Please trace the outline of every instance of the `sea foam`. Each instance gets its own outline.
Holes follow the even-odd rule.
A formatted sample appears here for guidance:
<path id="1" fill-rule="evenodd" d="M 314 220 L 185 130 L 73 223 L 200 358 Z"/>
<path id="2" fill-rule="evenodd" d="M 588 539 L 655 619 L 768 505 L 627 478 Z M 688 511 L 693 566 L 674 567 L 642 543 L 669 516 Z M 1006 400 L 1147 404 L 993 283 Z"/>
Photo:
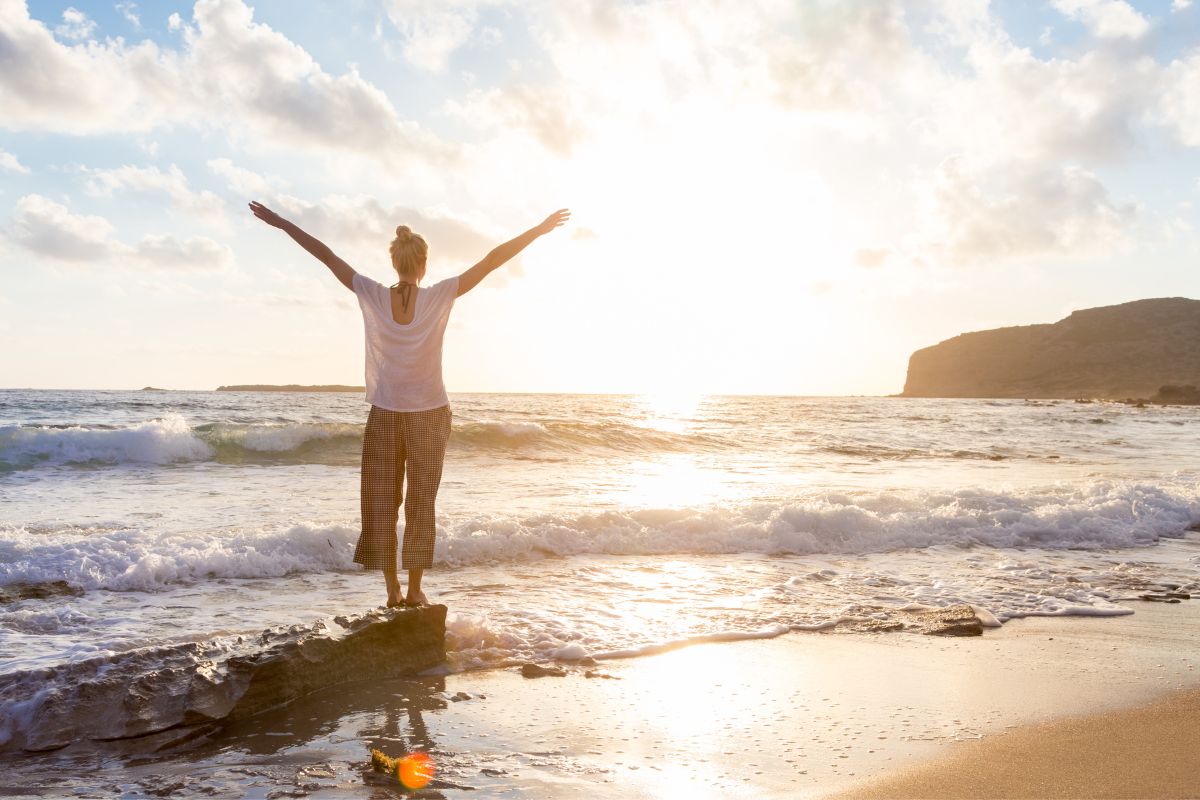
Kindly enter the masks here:
<path id="1" fill-rule="evenodd" d="M 1167 488 L 1135 482 L 1098 481 L 1084 485 L 1005 491 L 972 487 L 949 492 L 820 494 L 790 502 L 675 509 L 622 509 L 593 513 L 442 517 L 439 521 L 434 563 L 443 568 L 535 561 L 547 558 L 592 554 L 631 555 L 710 554 L 820 555 L 874 553 L 945 546 L 972 547 L 1095 550 L 1149 545 L 1165 537 L 1179 537 L 1200 518 L 1200 493 L 1194 481 Z M 64 580 L 83 589 L 154 591 L 167 585 L 219 578 L 277 577 L 290 573 L 350 569 L 359 530 L 357 522 L 327 525 L 302 524 L 262 531 L 163 533 L 138 528 L 31 530 L 12 526 L 0 530 L 0 583 Z"/>

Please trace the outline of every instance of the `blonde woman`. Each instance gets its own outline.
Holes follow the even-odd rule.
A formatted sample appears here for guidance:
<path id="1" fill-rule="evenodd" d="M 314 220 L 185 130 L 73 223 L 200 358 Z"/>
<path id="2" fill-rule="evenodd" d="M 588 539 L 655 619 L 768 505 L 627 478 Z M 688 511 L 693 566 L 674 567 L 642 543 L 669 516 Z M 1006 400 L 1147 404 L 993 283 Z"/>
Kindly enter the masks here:
<path id="1" fill-rule="evenodd" d="M 385 578 L 388 607 L 427 603 L 421 584 L 424 571 L 432 567 L 435 535 L 435 503 L 451 426 L 451 413 L 442 377 L 442 341 L 454 301 L 541 236 L 564 224 L 570 217 L 567 209 L 556 211 L 538 225 L 494 249 L 467 271 L 424 288 L 420 284 L 426 275 L 428 243 L 407 226 L 400 225 L 390 246 L 391 262 L 400 280 L 389 288 L 354 270 L 323 243 L 261 204 L 253 201 L 249 208 L 258 219 L 287 233 L 295 242 L 328 267 L 335 277 L 357 296 L 363 313 L 366 342 L 366 400 L 371 404 L 363 442 L 361 478 L 362 529 L 353 560 L 369 570 L 382 569 Z M 408 572 L 407 590 L 403 599 L 397 573 L 397 523 L 400 504 L 404 504 L 405 526 L 400 565 Z"/>

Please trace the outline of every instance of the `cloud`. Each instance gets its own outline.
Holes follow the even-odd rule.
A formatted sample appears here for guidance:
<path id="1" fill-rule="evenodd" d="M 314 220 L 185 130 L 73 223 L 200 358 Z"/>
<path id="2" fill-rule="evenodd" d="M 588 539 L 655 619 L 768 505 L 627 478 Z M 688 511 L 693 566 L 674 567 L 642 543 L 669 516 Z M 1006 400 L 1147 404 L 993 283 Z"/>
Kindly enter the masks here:
<path id="1" fill-rule="evenodd" d="M 72 40 L 80 40 L 90 38 L 96 27 L 96 23 L 83 12 L 69 6 L 62 14 L 63 23 L 55 28 L 55 33 L 64 38 Z"/>
<path id="2" fill-rule="evenodd" d="M 281 179 L 262 175 L 251 170 L 236 166 L 229 158 L 215 158 L 207 161 L 207 165 L 210 171 L 224 179 L 229 187 L 236 193 L 244 197 L 266 197 L 274 195 L 284 184 Z"/>
<path id="3" fill-rule="evenodd" d="M 16 156 L 4 150 L 0 150 L 0 170 L 15 172 L 22 174 L 30 174 L 30 169 L 22 164 L 20 162 Z"/>
<path id="4" fill-rule="evenodd" d="M 173 235 L 147 235 L 130 251 L 121 252 L 115 255 L 117 262 L 130 261 L 133 265 L 159 269 L 190 271 L 204 271 L 228 268 L 234 262 L 229 248 L 205 237 L 192 237 L 179 241 Z"/>
<path id="5" fill-rule="evenodd" d="M 876 268 L 885 264 L 888 259 L 892 254 L 890 250 L 884 249 L 863 248 L 855 251 L 854 256 L 855 265 L 865 268 Z"/>
<path id="6" fill-rule="evenodd" d="M 424 237 L 430 245 L 429 262 L 465 268 L 476 262 L 501 241 L 495 237 L 486 235 L 470 222 L 437 210 L 420 210 L 402 206 L 386 206 L 373 197 L 365 196 L 330 195 L 316 204 L 285 196 L 275 198 L 276 210 L 337 251 L 341 248 L 355 255 L 355 261 L 366 264 L 382 262 L 389 265 L 387 248 L 398 225 L 405 224 Z"/>
<path id="7" fill-rule="evenodd" d="M 8 239 L 29 252 L 61 263 L 78 265 L 107 263 L 122 266 L 175 270 L 205 270 L 224 269 L 232 264 L 233 256 L 229 248 L 205 237 L 196 237 L 180 240 L 171 235 L 147 235 L 133 247 L 114 239 L 115 227 L 101 216 L 73 214 L 63 205 L 41 195 L 32 194 L 19 198 L 8 232 Z"/>
<path id="8" fill-rule="evenodd" d="M 1195 51 L 1184 58 L 1173 61 L 1167 69 L 1160 101 L 1155 113 L 1156 118 L 1171 130 L 1181 143 L 1191 147 L 1200 147 L 1200 51 Z"/>
<path id="9" fill-rule="evenodd" d="M 415 124 L 401 120 L 385 94 L 353 69 L 337 77 L 324 71 L 308 52 L 265 24 L 253 22 L 252 11 L 240 0 L 196 0 L 192 24 L 178 23 L 184 39 L 180 49 L 162 49 L 148 39 L 130 47 L 121 39 L 70 45 L 57 42 L 41 22 L 31 19 L 22 0 L 0 0 L 0 42 L 4 43 L 5 68 L 0 73 L 0 126 L 12 130 L 37 130 L 78 135 L 137 132 L 183 124 L 206 130 L 216 126 L 236 140 L 266 147 L 288 146 L 305 150 L 346 154 L 394 167 L 431 161 L 444 164 L 455 152 Z"/>
<path id="10" fill-rule="evenodd" d="M 141 28 L 140 18 L 137 12 L 137 3 L 126 0 L 125 2 L 118 2 L 114 7 L 134 28 L 139 29 Z"/>
<path id="11" fill-rule="evenodd" d="M 71 214 L 66 207 L 41 195 L 31 194 L 20 198 L 16 205 L 16 213 L 9 227 L 9 239 L 33 253 L 64 262 L 82 263 L 105 259 L 110 255 L 112 243 L 111 236 L 115 229 L 107 219 L 97 216 Z"/>
<path id="12" fill-rule="evenodd" d="M 189 188 L 187 179 L 178 166 L 172 164 L 165 173 L 156 166 L 138 167 L 127 165 L 113 169 L 84 169 L 88 175 L 87 192 L 94 196 L 111 196 L 115 190 L 128 190 L 144 193 L 164 192 L 171 200 L 172 206 L 179 211 L 219 222 L 224 220 L 224 201 L 214 193 L 206 190 L 195 192 Z"/>
<path id="13" fill-rule="evenodd" d="M 1172 0 L 1171 8 L 1172 12 L 1177 12 L 1185 10 L 1192 5 L 1192 0 Z"/>
<path id="14" fill-rule="evenodd" d="M 443 72 L 450 56 L 471 38 L 478 16 L 476 0 L 389 0 L 385 3 L 386 15 L 401 36 L 403 57 L 412 65 L 429 72 Z"/>
<path id="15" fill-rule="evenodd" d="M 461 101 L 449 101 L 446 106 L 447 112 L 483 130 L 495 130 L 515 127 L 529 133 L 548 150 L 560 156 L 570 156 L 575 146 L 585 135 L 587 127 L 575 112 L 570 94 L 560 87 L 536 87 L 524 85 L 514 85 L 504 88 L 473 92 Z"/>
<path id="16" fill-rule="evenodd" d="M 1052 0 L 1052 5 L 1063 14 L 1082 23 L 1095 36 L 1103 38 L 1141 38 L 1149 29 L 1150 25 L 1149 21 L 1124 0 Z"/>
<path id="17" fill-rule="evenodd" d="M 1101 181 L 1093 174 L 1078 167 L 1010 166 L 992 171 L 974 169 L 961 158 L 949 158 L 940 165 L 928 190 L 930 218 L 925 240 L 919 247 L 920 254 L 949 265 L 992 263 L 1018 258 L 1049 255 L 1076 257 L 1102 254 L 1121 244 L 1127 228 L 1136 218 L 1136 207 L 1114 203 Z"/>

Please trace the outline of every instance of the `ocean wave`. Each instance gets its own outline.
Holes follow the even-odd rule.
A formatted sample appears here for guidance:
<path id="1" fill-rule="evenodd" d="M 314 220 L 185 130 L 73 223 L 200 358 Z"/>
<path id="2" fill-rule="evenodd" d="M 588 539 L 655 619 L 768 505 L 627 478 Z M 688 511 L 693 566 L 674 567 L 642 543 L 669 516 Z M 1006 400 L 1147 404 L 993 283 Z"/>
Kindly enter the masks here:
<path id="1" fill-rule="evenodd" d="M 27 469 L 45 465 L 163 465 L 210 460 L 225 463 L 324 463 L 344 465 L 358 462 L 364 425 L 357 423 L 307 422 L 241 424 L 237 423 L 211 423 L 190 427 L 183 415 L 171 414 L 162 418 L 118 428 L 100 425 L 38 426 L 0 426 L 0 469 Z M 680 434 L 623 423 L 466 421 L 455 424 L 450 444 L 451 450 L 582 452 L 591 449 L 632 452 L 666 452 L 717 447 L 723 443 L 713 437 L 694 434 Z"/>
<path id="2" fill-rule="evenodd" d="M 60 464 L 127 463 L 164 464 L 213 458 L 214 452 L 211 447 L 197 437 L 181 415 L 173 414 L 160 419 L 140 423 L 124 428 L 92 427 L 0 426 L 0 463 L 10 468 L 27 468 L 41 463 Z"/>
<path id="3" fill-rule="evenodd" d="M 891 447 L 884 445 L 860 444 L 838 444 L 825 446 L 820 449 L 830 454 L 881 461 L 923 459 L 948 459 L 987 460 L 998 461 L 1014 457 L 1013 454 L 990 451 L 982 451 L 961 449 L 951 450 L 905 448 Z"/>
<path id="4" fill-rule="evenodd" d="M 468 516 L 439 519 L 435 564 L 448 568 L 591 554 L 637 555 L 758 553 L 768 555 L 861 554 L 938 546 L 1093 550 L 1151 545 L 1161 539 L 1179 537 L 1200 519 L 1200 487 L 1191 479 L 1166 488 L 1137 482 L 1098 481 L 1085 485 L 1006 491 L 975 488 L 944 492 L 822 494 L 792 501 L 724 507 L 610 510 L 605 512 L 526 516 Z M 133 528 L 110 530 L 0 528 L 0 583 L 64 581 L 83 589 L 157 591 L 169 585 L 220 578 L 278 577 L 291 573 L 351 569 L 358 526 L 297 524 L 283 530 L 182 534 L 167 534 Z"/>
<path id="5" fill-rule="evenodd" d="M 98 532 L 69 528 L 57 532 L 0 526 L 0 585 L 62 581 L 85 590 L 160 591 L 172 585 L 215 579 L 281 577 L 289 574 L 355 569 L 351 556 L 360 531 L 345 526 L 297 524 L 283 531 L 179 534 L 160 534 L 135 528 Z"/>
<path id="6" fill-rule="evenodd" d="M 1170 488 L 1134 482 L 1097 481 L 1091 484 L 1006 492 L 974 487 L 945 492 L 826 494 L 798 501 L 730 507 L 614 511 L 575 515 L 545 515 L 518 520 L 502 516 L 453 522 L 438 538 L 435 560 L 448 566 L 517 561 L 581 554 L 648 555 L 760 553 L 770 555 L 855 554 L 947 545 L 1060 549 L 1094 549 L 1145 546 L 1165 537 L 1178 537 L 1200 518 L 1196 483 Z"/>

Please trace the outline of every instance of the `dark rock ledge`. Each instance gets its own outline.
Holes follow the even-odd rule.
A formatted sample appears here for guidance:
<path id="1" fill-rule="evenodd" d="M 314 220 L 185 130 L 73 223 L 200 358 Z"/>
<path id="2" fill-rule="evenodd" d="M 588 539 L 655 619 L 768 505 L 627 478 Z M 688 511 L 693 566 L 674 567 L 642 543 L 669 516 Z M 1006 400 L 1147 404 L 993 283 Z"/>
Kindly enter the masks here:
<path id="1" fill-rule="evenodd" d="M 290 702 L 320 689 L 356 681 L 408 676 L 441 664 L 445 658 L 445 605 L 406 609 L 378 610 L 315 625 L 270 629 L 255 637 L 234 637 L 176 645 L 144 648 L 4 677 L 0 685 L 0 751 L 49 751 L 82 742 L 140 740 L 145 749 L 163 749 L 212 732 L 223 725 Z"/>

